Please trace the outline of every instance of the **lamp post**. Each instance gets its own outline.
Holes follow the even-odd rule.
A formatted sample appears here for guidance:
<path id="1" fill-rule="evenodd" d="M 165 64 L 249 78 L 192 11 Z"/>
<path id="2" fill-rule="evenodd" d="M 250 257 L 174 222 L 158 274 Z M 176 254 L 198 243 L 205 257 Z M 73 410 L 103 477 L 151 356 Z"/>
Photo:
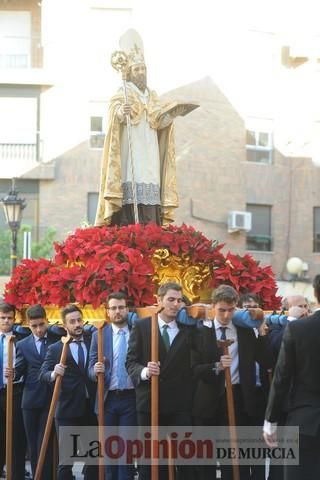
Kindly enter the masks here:
<path id="1" fill-rule="evenodd" d="M 304 263 L 299 257 L 291 257 L 287 262 L 286 267 L 288 272 L 291 276 L 291 280 L 292 280 L 294 286 L 295 281 L 298 279 L 302 272 L 303 271 Z"/>
<path id="2" fill-rule="evenodd" d="M 10 192 L 3 198 L 0 201 L 3 206 L 7 223 L 11 231 L 12 236 L 11 251 L 11 274 L 16 266 L 17 262 L 17 236 L 21 223 L 22 214 L 22 210 L 26 207 L 26 202 L 24 198 L 18 198 L 18 192 L 15 188 L 15 179 L 12 179 L 12 184 Z"/>

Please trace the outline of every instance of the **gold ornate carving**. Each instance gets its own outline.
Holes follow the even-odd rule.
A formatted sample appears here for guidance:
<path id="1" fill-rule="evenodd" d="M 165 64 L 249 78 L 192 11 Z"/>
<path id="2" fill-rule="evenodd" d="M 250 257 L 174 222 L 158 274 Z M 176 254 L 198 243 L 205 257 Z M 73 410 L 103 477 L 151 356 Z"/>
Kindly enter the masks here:
<path id="1" fill-rule="evenodd" d="M 156 285 L 160 285 L 166 282 L 172 281 L 178 283 L 182 286 L 184 294 L 188 297 L 191 302 L 206 301 L 210 298 L 211 289 L 209 287 L 209 283 L 212 276 L 212 272 L 209 265 L 201 263 L 195 265 L 191 263 L 190 255 L 177 256 L 170 253 L 168 249 L 159 249 L 154 252 L 152 261 L 156 272 L 153 278 Z"/>
<path id="2" fill-rule="evenodd" d="M 106 309 L 102 304 L 98 309 L 93 309 L 92 305 L 88 305 L 82 306 L 78 305 L 81 309 L 83 316 L 84 324 L 89 323 L 94 325 L 96 321 L 106 320 Z M 61 316 L 61 312 L 62 308 L 55 305 L 49 305 L 44 307 L 46 311 L 48 322 L 51 324 L 62 324 Z M 25 314 L 26 308 L 18 312 L 17 310 L 16 321 L 17 323 L 21 323 L 27 325 Z"/>

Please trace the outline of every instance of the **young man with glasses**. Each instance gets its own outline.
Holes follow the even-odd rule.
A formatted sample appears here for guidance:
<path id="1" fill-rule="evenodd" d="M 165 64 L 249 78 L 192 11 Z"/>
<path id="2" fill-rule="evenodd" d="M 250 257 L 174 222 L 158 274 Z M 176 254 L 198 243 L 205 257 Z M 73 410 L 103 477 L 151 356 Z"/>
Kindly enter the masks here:
<path id="1" fill-rule="evenodd" d="M 137 422 L 136 417 L 136 407 L 135 390 L 132 382 L 126 370 L 125 364 L 127 353 L 127 349 L 130 332 L 128 321 L 128 314 L 127 299 L 125 294 L 121 292 L 115 292 L 110 294 L 107 300 L 107 307 L 108 317 L 110 321 L 103 329 L 103 346 L 104 362 L 98 362 L 98 332 L 94 332 L 89 357 L 89 376 L 93 381 L 97 381 L 98 374 L 104 374 L 104 418 L 106 426 L 114 426 L 119 427 L 119 434 L 125 438 L 125 434 L 126 427 L 136 426 Z M 108 475 L 107 478 L 111 480 L 128 480 L 134 478 L 134 470 L 132 465 L 113 465 L 107 468 Z M 98 413 L 97 400 L 96 405 L 95 412 Z"/>

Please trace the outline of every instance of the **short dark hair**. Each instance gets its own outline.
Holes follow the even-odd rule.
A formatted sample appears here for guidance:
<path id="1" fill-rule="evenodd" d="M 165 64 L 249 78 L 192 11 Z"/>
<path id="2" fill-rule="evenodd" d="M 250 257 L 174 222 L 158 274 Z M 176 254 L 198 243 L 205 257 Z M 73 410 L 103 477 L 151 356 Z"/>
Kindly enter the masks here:
<path id="1" fill-rule="evenodd" d="M 27 310 L 26 313 L 26 318 L 29 320 L 42 318 L 46 318 L 46 312 L 43 306 L 39 304 L 35 304 L 37 305 L 30 306 Z"/>
<path id="2" fill-rule="evenodd" d="M 127 305 L 128 298 L 127 300 L 127 295 L 123 292 L 113 292 L 108 295 L 106 302 L 107 308 L 109 304 L 109 301 L 112 299 L 121 300 L 125 300 L 125 301 Z"/>
<path id="3" fill-rule="evenodd" d="M 0 305 L 0 312 L 2 313 L 6 313 L 13 312 L 15 316 L 16 313 L 16 310 L 15 306 L 6 302 L 1 302 Z"/>
<path id="4" fill-rule="evenodd" d="M 70 313 L 75 312 L 79 312 L 82 316 L 82 312 L 81 310 L 77 305 L 73 304 L 69 304 L 61 310 L 61 313 L 62 321 L 65 322 L 66 316 L 67 315 Z"/>
<path id="5" fill-rule="evenodd" d="M 228 285 L 221 285 L 218 287 L 213 291 L 211 301 L 212 299 L 212 304 L 215 304 L 221 301 L 223 301 L 229 304 L 236 303 L 237 303 L 239 298 L 238 294 L 234 288 Z"/>
<path id="6" fill-rule="evenodd" d="M 160 286 L 157 293 L 159 297 L 163 298 L 168 292 L 170 290 L 174 290 L 180 292 L 182 292 L 182 286 L 174 282 L 168 282 L 161 285 Z"/>
<path id="7" fill-rule="evenodd" d="M 261 305 L 261 301 L 258 295 L 253 293 L 247 293 L 240 295 L 239 301 L 239 305 L 242 307 L 244 303 L 246 303 L 252 301 L 256 302 L 259 306 Z"/>
<path id="8" fill-rule="evenodd" d="M 313 282 L 313 286 L 315 295 L 317 299 L 318 303 L 320 303 L 320 274 L 318 274 L 314 277 Z"/>

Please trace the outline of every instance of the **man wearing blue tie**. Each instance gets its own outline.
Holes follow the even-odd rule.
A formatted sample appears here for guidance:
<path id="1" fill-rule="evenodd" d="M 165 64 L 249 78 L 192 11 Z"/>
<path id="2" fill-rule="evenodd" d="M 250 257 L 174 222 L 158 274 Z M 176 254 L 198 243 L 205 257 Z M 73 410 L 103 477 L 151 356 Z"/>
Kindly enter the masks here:
<path id="1" fill-rule="evenodd" d="M 107 302 L 107 310 L 110 323 L 103 328 L 103 350 L 105 359 L 104 363 L 97 361 L 97 331 L 93 334 L 89 357 L 89 377 L 96 382 L 98 373 L 104 373 L 105 384 L 104 405 L 105 425 L 110 426 L 118 426 L 120 435 L 123 428 L 123 435 L 125 435 L 125 428 L 129 426 L 134 426 L 137 424 L 136 417 L 136 411 L 135 392 L 133 384 L 127 373 L 125 365 L 129 335 L 127 298 L 123 292 L 110 293 Z M 107 480 L 130 480 L 134 478 L 134 471 L 133 466 L 121 465 L 107 467 Z M 96 403 L 96 414 L 97 412 L 97 401 Z"/>
<path id="2" fill-rule="evenodd" d="M 86 374 L 86 369 L 88 362 L 88 355 L 91 338 L 85 335 L 82 314 L 81 310 L 75 305 L 72 304 L 65 307 L 61 313 L 63 325 L 72 341 L 70 342 L 65 365 L 60 364 L 63 343 L 59 341 L 49 347 L 43 364 L 40 370 L 40 381 L 50 384 L 54 382 L 58 375 L 63 377 L 61 385 L 61 389 L 55 414 L 55 420 L 57 432 L 59 434 L 59 427 L 70 426 L 91 426 L 96 425 L 96 419 L 93 412 L 93 401 L 95 394 L 95 385 L 88 378 Z M 59 446 L 59 453 L 60 463 L 58 469 L 58 480 L 72 480 L 72 465 L 66 463 L 63 458 L 64 450 L 61 444 Z M 89 466 L 87 464 L 84 468 L 84 480 L 92 480 L 96 479 L 97 470 L 95 466 Z"/>
<path id="3" fill-rule="evenodd" d="M 52 385 L 44 385 L 39 382 L 39 374 L 40 368 L 44 360 L 48 346 L 58 341 L 60 337 L 52 332 L 48 331 L 48 323 L 45 310 L 41 305 L 33 305 L 27 309 L 26 316 L 30 330 L 32 334 L 17 343 L 16 350 L 15 378 L 24 377 L 24 386 L 22 398 L 22 411 L 33 477 L 35 472 L 49 410 L 52 393 Z M 52 478 L 52 447 L 49 443 L 48 454 L 44 465 L 43 476 L 49 480 Z"/>

